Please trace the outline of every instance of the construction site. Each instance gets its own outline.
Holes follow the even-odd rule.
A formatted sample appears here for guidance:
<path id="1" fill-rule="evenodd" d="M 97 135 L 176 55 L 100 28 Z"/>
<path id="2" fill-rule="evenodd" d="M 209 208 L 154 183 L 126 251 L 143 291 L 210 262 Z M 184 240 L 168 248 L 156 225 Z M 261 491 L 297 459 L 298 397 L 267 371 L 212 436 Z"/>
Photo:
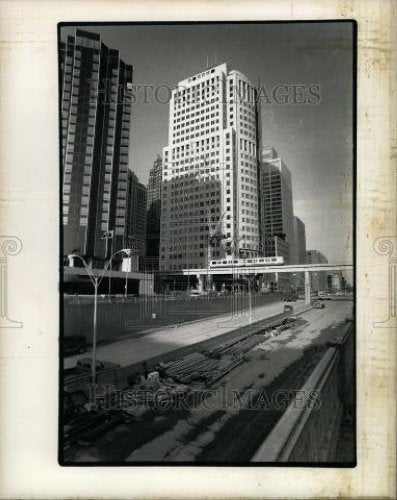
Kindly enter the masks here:
<path id="1" fill-rule="evenodd" d="M 246 315 L 232 321 L 229 328 L 206 331 L 206 321 L 222 323 L 222 318 L 213 318 L 193 324 L 189 343 L 177 338 L 189 334 L 189 326 L 179 330 L 142 333 L 137 336 L 99 349 L 98 359 L 108 361 L 98 368 L 95 385 L 91 384 L 89 374 L 83 372 L 85 355 L 73 358 L 69 363 L 78 362 L 63 379 L 64 398 L 62 453 L 64 463 L 141 463 L 164 462 L 226 463 L 287 461 L 301 463 L 313 460 L 326 463 L 337 459 L 347 463 L 354 463 L 354 381 L 353 377 L 354 327 L 352 320 L 352 300 L 330 300 L 322 308 L 297 302 L 287 307 L 280 302 L 267 306 L 268 313 L 262 320 L 259 310 L 255 321 L 249 321 Z M 141 348 L 144 341 L 149 342 L 151 357 Z M 201 328 L 201 336 L 194 337 L 193 328 Z M 153 348 L 153 339 L 162 347 L 156 352 Z M 316 442 L 313 429 L 322 437 Z M 76 370 L 80 363 L 82 372 Z"/>

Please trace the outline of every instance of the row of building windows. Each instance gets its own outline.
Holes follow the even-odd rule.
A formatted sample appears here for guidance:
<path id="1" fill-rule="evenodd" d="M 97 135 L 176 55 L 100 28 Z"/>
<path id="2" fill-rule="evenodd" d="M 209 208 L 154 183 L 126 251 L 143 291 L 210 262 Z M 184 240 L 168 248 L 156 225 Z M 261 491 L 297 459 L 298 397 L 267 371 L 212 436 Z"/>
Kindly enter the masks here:
<path id="1" fill-rule="evenodd" d="M 218 146 L 213 146 L 213 149 L 210 149 L 205 153 L 192 152 L 186 151 L 186 153 L 182 152 L 178 154 L 170 161 L 169 165 L 171 168 L 175 166 L 179 160 L 180 160 L 186 163 L 197 162 L 199 161 L 204 162 L 212 157 L 220 156 L 220 150 Z"/>
<path id="2" fill-rule="evenodd" d="M 176 144 L 184 141 L 193 139 L 197 137 L 200 137 L 200 135 L 206 135 L 214 133 L 219 131 L 220 127 L 218 126 L 214 127 L 210 127 L 210 125 L 206 124 L 206 128 L 200 132 L 197 132 L 193 134 L 189 134 L 188 132 L 174 132 L 173 137 L 173 144 Z M 200 127 L 196 127 L 197 130 Z"/>
<path id="3" fill-rule="evenodd" d="M 188 79 L 188 82 L 195 81 L 208 75 L 215 73 L 215 69 L 211 69 L 199 74 L 192 77 Z"/>
<path id="4" fill-rule="evenodd" d="M 220 113 L 219 108 L 219 103 L 212 104 L 200 103 L 190 108 L 183 109 L 175 112 L 174 117 L 174 122 L 172 125 L 173 127 L 175 123 L 181 123 L 191 118 L 200 116 L 201 115 L 207 115 L 214 111 L 218 114 Z"/>
<path id="5" fill-rule="evenodd" d="M 211 113 L 209 113 L 209 111 L 203 109 L 201 111 L 202 116 L 199 116 L 200 112 L 197 112 L 191 116 L 198 115 L 198 117 L 193 119 L 193 118 L 189 120 L 190 119 L 177 118 L 173 127 L 175 129 L 180 129 L 188 127 L 190 125 L 199 124 L 204 121 L 208 121 L 213 118 L 218 118 L 220 113 L 219 111 Z"/>
<path id="6" fill-rule="evenodd" d="M 186 95 L 179 96 L 178 94 L 175 95 L 174 100 L 175 107 L 178 109 L 185 105 L 188 106 L 194 104 L 201 101 L 212 102 L 215 97 L 219 96 L 220 92 L 220 87 L 215 87 L 208 85 L 199 90 L 188 92 L 192 89 L 187 89 Z"/>
<path id="7" fill-rule="evenodd" d="M 189 227 L 187 230 L 182 236 L 176 236 L 169 240 L 162 239 L 163 246 L 161 248 L 161 252 L 173 252 L 181 250 L 185 250 L 189 248 L 205 248 L 205 243 L 191 243 L 194 242 L 208 242 L 208 234 L 198 234 L 198 233 L 186 235 L 187 232 L 192 233 Z M 221 246 L 221 242 L 217 241 L 212 243 L 212 246 L 216 248 Z M 164 245 L 167 244 L 167 246 Z"/>
<path id="8" fill-rule="evenodd" d="M 192 110 L 193 109 L 197 109 L 203 106 L 209 106 L 217 102 L 218 99 L 215 97 L 210 98 L 212 99 L 208 99 L 208 98 L 204 100 L 188 102 L 189 101 L 178 102 L 174 102 L 174 109 L 178 111 L 182 111 L 183 109 L 187 110 L 188 109 Z"/>
<path id="9" fill-rule="evenodd" d="M 251 202 L 241 201 L 241 206 L 251 207 L 252 208 L 257 209 L 257 203 L 253 202 Z"/>
<path id="10" fill-rule="evenodd" d="M 173 147 L 172 152 L 173 157 L 180 152 L 185 151 L 190 151 L 191 155 L 199 151 L 204 151 L 204 148 L 211 144 L 213 148 L 214 145 L 219 146 L 220 142 L 220 137 L 221 136 L 217 135 L 212 137 L 200 140 L 196 140 L 184 145 Z"/>
<path id="11" fill-rule="evenodd" d="M 179 124 L 174 127 L 173 137 L 174 136 L 183 135 L 193 131 L 202 129 L 204 133 L 206 128 L 207 129 L 212 125 L 216 124 L 217 122 L 216 120 L 212 120 L 205 123 L 200 124 L 193 126 L 188 127 L 187 124 Z M 201 119 L 197 120 L 198 121 L 210 120 L 209 118 L 203 116 Z M 192 122 L 192 124 L 197 122 L 195 121 L 196 122 Z"/>
<path id="12" fill-rule="evenodd" d="M 179 254 L 169 254 L 168 257 L 170 259 L 180 259 L 185 258 L 188 256 L 181 253 Z M 193 251 L 189 253 L 189 257 L 191 258 L 198 257 L 204 257 L 204 251 L 198 252 Z"/>
<path id="13" fill-rule="evenodd" d="M 203 155 L 196 155 L 193 153 L 186 152 L 186 156 L 184 156 L 184 152 L 181 153 L 181 155 L 176 155 L 175 160 L 172 160 L 171 165 L 170 163 L 171 168 L 180 164 L 187 163 L 196 162 L 201 161 L 199 162 L 204 162 L 209 159 L 220 155 L 220 151 L 219 148 L 214 149 L 208 152 Z"/>
<path id="14" fill-rule="evenodd" d="M 219 75 L 215 77 L 211 78 L 201 82 L 195 85 L 191 85 L 187 87 L 179 87 L 175 93 L 174 97 L 176 101 L 185 99 L 207 90 L 215 91 L 219 86 L 219 80 L 220 82 Z"/>

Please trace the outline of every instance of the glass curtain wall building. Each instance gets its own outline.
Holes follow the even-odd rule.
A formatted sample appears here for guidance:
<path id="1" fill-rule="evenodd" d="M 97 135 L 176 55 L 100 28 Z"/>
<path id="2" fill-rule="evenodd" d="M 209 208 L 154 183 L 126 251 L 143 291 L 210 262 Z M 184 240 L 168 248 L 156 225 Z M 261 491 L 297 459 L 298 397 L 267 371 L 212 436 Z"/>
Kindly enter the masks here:
<path id="1" fill-rule="evenodd" d="M 260 205 L 262 246 L 265 252 L 265 256 L 283 256 L 285 264 L 291 264 L 294 239 L 293 216 L 293 205 L 291 175 L 289 170 L 273 148 L 267 147 L 262 150 L 262 159 L 260 165 L 259 187 L 260 191 L 261 207 Z"/>

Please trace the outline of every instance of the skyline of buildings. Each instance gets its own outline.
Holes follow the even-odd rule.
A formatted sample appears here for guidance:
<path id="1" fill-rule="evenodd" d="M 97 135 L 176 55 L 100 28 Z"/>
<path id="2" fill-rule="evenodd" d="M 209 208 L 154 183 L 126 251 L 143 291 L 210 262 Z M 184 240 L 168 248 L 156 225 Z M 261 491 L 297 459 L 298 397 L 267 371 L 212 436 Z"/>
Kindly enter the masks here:
<path id="1" fill-rule="evenodd" d="M 256 89 L 240 71 L 231 69 L 224 63 L 180 81 L 169 103 L 169 142 L 151 168 L 147 187 L 140 183 L 136 175 L 130 168 L 129 150 L 131 118 L 131 106 L 129 95 L 132 85 L 133 67 L 122 62 L 117 51 L 102 44 L 100 35 L 76 29 L 76 34 L 60 44 L 62 115 L 63 216 L 65 252 L 78 251 L 89 258 L 93 266 L 98 266 L 114 252 L 122 248 L 131 247 L 143 258 L 161 261 L 150 265 L 152 270 L 176 270 L 185 267 L 206 267 L 209 260 L 234 255 L 241 258 L 259 256 L 284 256 L 284 263 L 306 263 L 306 234 L 304 221 L 294 215 L 291 173 L 272 146 L 263 147 Z"/>
<path id="2" fill-rule="evenodd" d="M 230 66 L 241 71 L 262 90 L 259 96 L 265 144 L 273 145 L 292 172 L 296 214 L 306 223 L 308 245 L 327 253 L 332 262 L 349 262 L 352 238 L 351 218 L 345 212 L 351 203 L 351 131 L 348 124 L 351 97 L 348 78 L 349 54 L 341 40 L 348 40 L 349 30 L 335 28 L 342 34 L 333 51 L 330 44 L 320 58 L 318 52 L 312 52 L 315 65 L 301 64 L 307 62 L 301 40 L 304 33 L 320 35 L 318 26 L 312 24 L 289 26 L 280 25 L 276 31 L 265 23 L 256 27 L 258 31 L 254 37 L 252 27 L 244 25 L 217 26 L 216 38 L 212 37 L 213 28 L 209 25 L 186 26 L 182 25 L 146 26 L 81 26 L 82 29 L 99 32 L 106 46 L 118 49 L 125 62 L 134 64 L 133 109 L 134 129 L 131 134 L 130 167 L 146 185 L 150 168 L 157 154 L 167 144 L 170 90 L 181 80 L 206 68 L 206 50 L 201 41 L 205 38 L 212 55 L 216 50 Z M 321 87 L 321 101 L 314 105 L 277 105 L 269 103 L 267 99 L 274 85 L 286 83 L 306 85 L 316 81 Z M 333 39 L 334 25 L 331 30 L 326 24 L 321 26 L 321 36 L 328 40 Z M 64 26 L 60 31 L 62 41 L 69 34 L 74 35 L 75 26 Z M 175 34 L 183 41 L 184 50 L 180 53 L 174 46 Z M 297 50 L 296 55 L 289 51 L 278 54 L 279 43 Z M 245 45 L 236 45 L 230 37 L 230 33 L 243 37 Z M 150 55 L 152 46 L 162 57 L 156 62 Z M 330 201 L 343 194 L 344 203 L 337 206 Z M 328 79 L 332 67 L 338 73 L 338 79 Z M 332 213 L 330 219 L 324 217 Z"/>

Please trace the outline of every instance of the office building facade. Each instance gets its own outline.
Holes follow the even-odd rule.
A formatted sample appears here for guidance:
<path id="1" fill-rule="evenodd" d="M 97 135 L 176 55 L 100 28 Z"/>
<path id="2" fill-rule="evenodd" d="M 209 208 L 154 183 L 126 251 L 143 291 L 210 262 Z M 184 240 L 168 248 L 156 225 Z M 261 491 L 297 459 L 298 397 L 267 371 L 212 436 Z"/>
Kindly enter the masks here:
<path id="1" fill-rule="evenodd" d="M 150 169 L 147 190 L 147 205 L 148 211 L 154 202 L 155 203 L 161 200 L 161 193 L 162 171 L 162 158 L 159 154 L 153 164 L 153 167 Z"/>
<path id="2" fill-rule="evenodd" d="M 305 225 L 300 218 L 294 216 L 293 221 L 294 225 L 293 252 L 291 264 L 305 264 L 307 259 L 306 240 L 306 234 Z"/>
<path id="3" fill-rule="evenodd" d="M 322 271 L 318 272 L 311 272 L 310 275 L 311 285 L 311 289 L 316 292 L 326 290 L 328 285 L 327 280 L 327 271 Z M 327 259 L 320 251 L 316 250 L 307 250 L 307 264 L 324 264 L 329 263 Z"/>
<path id="4" fill-rule="evenodd" d="M 77 29 L 74 37 L 69 35 L 60 45 L 61 149 L 63 198 L 62 203 L 64 253 L 79 252 L 95 267 L 102 267 L 112 253 L 125 247 L 128 166 L 131 112 L 130 94 L 132 87 L 132 67 L 121 60 L 118 51 L 109 48 L 103 44 L 99 35 Z"/>
<path id="5" fill-rule="evenodd" d="M 282 256 L 285 264 L 291 264 L 293 257 L 294 236 L 293 227 L 293 208 L 291 175 L 289 170 L 272 146 L 261 148 L 259 168 L 259 181 L 258 186 L 260 202 L 259 209 L 261 248 L 264 255 L 268 257 Z M 266 287 L 276 291 L 288 291 L 291 286 L 291 275 L 287 273 L 268 274 L 264 278 Z"/>
<path id="6" fill-rule="evenodd" d="M 128 181 L 127 198 L 128 202 L 127 207 L 127 213 L 125 235 L 126 247 L 133 249 L 133 255 L 144 256 L 146 252 L 146 232 L 147 210 L 147 190 L 146 186 L 139 182 L 138 178 L 135 173 L 128 169 Z"/>
<path id="7" fill-rule="evenodd" d="M 259 249 L 258 198 L 257 182 L 258 177 L 259 119 L 257 103 L 257 92 L 246 76 L 235 70 L 229 71 L 225 63 L 181 81 L 173 92 L 170 105 L 168 146 L 163 150 L 163 175 L 161 200 L 160 255 L 160 269 L 165 271 L 186 268 L 202 268 L 207 266 L 210 258 L 218 259 L 230 254 L 241 257 L 258 255 Z"/>
<path id="8" fill-rule="evenodd" d="M 342 274 L 342 271 L 335 271 L 331 274 L 327 274 L 327 284 L 328 290 L 334 292 L 338 292 L 342 289 L 344 282 Z"/>
<path id="9" fill-rule="evenodd" d="M 158 156 L 150 170 L 147 191 L 147 224 L 146 247 L 147 267 L 152 270 L 158 270 L 159 264 L 160 232 L 161 204 L 162 174 L 162 160 L 161 156 Z"/>
<path id="10" fill-rule="evenodd" d="M 262 149 L 259 170 L 260 217 L 262 247 L 265 256 L 283 256 L 285 265 L 291 263 L 293 256 L 294 239 L 293 218 L 293 208 L 291 175 L 288 168 L 272 147 L 267 147 Z"/>

